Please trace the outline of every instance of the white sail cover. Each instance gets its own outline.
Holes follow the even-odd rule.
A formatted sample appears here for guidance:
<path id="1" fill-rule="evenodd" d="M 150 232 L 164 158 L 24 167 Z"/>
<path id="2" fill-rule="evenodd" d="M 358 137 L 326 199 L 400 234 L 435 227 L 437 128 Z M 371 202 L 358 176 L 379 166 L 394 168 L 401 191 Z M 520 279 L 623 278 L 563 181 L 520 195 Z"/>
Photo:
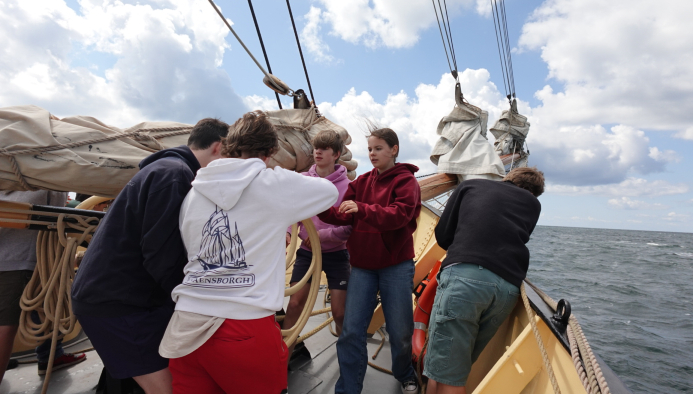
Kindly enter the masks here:
<path id="1" fill-rule="evenodd" d="M 511 109 L 502 112 L 501 116 L 490 130 L 496 139 L 494 144 L 495 150 L 499 156 L 514 155 L 508 169 L 527 166 L 528 158 L 529 154 L 524 149 L 524 143 L 529 131 L 530 125 L 526 117 Z"/>
<path id="2" fill-rule="evenodd" d="M 26 190 L 25 187 L 61 191 L 70 191 L 107 197 L 115 197 L 126 183 L 137 173 L 139 162 L 148 155 L 159 150 L 186 144 L 192 125 L 173 122 L 143 122 L 127 129 L 109 126 L 92 117 L 77 116 L 60 119 L 53 116 L 46 110 L 35 106 L 21 106 L 0 108 L 0 190 Z M 322 117 L 318 118 L 313 109 L 303 110 L 288 109 L 269 112 L 270 120 L 277 126 L 280 139 L 280 150 L 273 158 L 276 164 L 291 170 L 304 171 L 312 164 L 310 139 L 320 130 L 331 127 L 350 142 L 347 131 Z M 346 149 L 342 162 L 354 177 L 356 162 L 351 159 L 351 153 Z"/>
<path id="3" fill-rule="evenodd" d="M 503 164 L 486 137 L 488 113 L 467 103 L 458 103 L 450 114 L 442 118 L 437 128 L 437 133 L 440 137 L 433 149 L 430 158 L 433 163 L 438 165 L 438 173 L 457 174 L 460 181 L 476 178 L 499 180 L 506 176 Z"/>

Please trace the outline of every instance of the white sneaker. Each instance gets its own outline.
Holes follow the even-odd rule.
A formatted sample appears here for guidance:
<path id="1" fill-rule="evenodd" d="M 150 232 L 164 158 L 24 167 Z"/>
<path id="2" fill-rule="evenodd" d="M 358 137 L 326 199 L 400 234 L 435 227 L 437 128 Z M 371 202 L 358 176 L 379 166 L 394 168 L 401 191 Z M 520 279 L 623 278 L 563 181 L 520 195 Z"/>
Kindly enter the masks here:
<path id="1" fill-rule="evenodd" d="M 412 380 L 413 381 L 408 381 L 404 383 L 402 383 L 402 393 L 407 394 L 417 394 L 419 393 L 419 389 L 418 384 L 416 381 Z"/>

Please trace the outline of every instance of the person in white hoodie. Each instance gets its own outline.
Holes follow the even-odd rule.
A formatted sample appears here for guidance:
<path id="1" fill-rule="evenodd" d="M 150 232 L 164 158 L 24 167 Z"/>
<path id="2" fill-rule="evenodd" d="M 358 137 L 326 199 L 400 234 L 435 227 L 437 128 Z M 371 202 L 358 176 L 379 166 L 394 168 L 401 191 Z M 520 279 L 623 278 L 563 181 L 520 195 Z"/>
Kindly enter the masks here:
<path id="1" fill-rule="evenodd" d="M 249 112 L 231 126 L 222 147 L 222 157 L 199 171 L 181 207 L 179 225 L 188 256 L 183 283 L 173 290 L 172 295 L 176 308 L 160 346 L 160 355 L 171 359 L 169 364 L 173 378 L 173 393 L 280 393 L 287 388 L 287 351 L 274 313 L 283 307 L 285 271 L 285 229 L 291 224 L 318 214 L 333 205 L 339 194 L 331 181 L 306 176 L 280 168 L 266 168 L 270 158 L 279 148 L 276 131 L 263 112 Z"/>

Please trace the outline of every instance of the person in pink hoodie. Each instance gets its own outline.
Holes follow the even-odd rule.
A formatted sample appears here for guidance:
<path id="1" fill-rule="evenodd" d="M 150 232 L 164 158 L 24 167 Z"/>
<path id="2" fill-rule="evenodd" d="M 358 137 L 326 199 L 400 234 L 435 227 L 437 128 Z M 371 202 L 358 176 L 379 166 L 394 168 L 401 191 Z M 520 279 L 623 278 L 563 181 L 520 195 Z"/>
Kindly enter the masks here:
<path id="1" fill-rule="evenodd" d="M 334 319 L 337 335 L 341 333 L 346 300 L 346 292 L 350 274 L 350 258 L 346 245 L 352 230 L 352 225 L 333 225 L 325 223 L 315 216 L 312 220 L 319 235 L 322 255 L 322 268 L 326 275 L 331 297 L 331 308 Z M 323 178 L 332 182 L 340 192 L 334 207 L 339 207 L 342 201 L 350 181 L 347 177 L 347 171 L 344 166 L 336 164 L 343 149 L 344 144 L 340 137 L 334 130 L 324 130 L 316 135 L 312 142 L 314 147 L 313 156 L 315 163 L 307 172 L 301 173 L 306 176 Z M 298 235 L 302 242 L 302 246 L 298 249 L 290 284 L 293 285 L 304 277 L 312 261 L 312 251 L 307 232 L 303 226 L 299 225 L 300 231 Z M 309 286 L 305 286 L 291 297 L 287 308 L 284 324 L 285 329 L 292 327 L 298 319 L 307 299 L 309 292 Z M 291 234 L 289 228 L 287 234 L 287 242 L 289 242 Z"/>

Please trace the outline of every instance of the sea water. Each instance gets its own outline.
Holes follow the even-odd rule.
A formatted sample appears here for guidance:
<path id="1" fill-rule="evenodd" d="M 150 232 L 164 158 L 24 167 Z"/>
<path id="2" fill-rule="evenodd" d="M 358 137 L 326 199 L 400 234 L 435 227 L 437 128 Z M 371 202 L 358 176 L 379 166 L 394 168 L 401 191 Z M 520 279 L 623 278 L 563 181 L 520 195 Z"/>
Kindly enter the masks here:
<path id="1" fill-rule="evenodd" d="M 528 245 L 531 255 L 528 279 L 536 284 L 555 300 L 562 298 L 568 300 L 591 346 L 634 393 L 693 393 L 693 234 L 682 233 L 537 226 Z"/>

